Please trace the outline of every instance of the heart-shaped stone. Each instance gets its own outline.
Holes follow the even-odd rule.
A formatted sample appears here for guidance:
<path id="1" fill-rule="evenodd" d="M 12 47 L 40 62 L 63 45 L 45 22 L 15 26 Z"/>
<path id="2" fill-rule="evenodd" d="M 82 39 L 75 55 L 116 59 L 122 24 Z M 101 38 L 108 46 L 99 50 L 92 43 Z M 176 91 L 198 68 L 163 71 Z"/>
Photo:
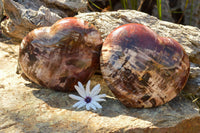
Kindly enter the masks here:
<path id="1" fill-rule="evenodd" d="M 136 107 L 140 108 L 147 107 L 153 107 L 161 105 L 169 101 L 175 97 L 183 88 L 187 81 L 189 73 L 189 59 L 181 45 L 173 39 L 170 38 L 160 37 L 149 28 L 143 25 L 139 24 L 131 24 L 127 24 L 119 27 L 110 33 L 103 44 L 100 63 L 103 76 L 109 87 L 114 94 L 122 103 L 128 107 Z"/>
<path id="2" fill-rule="evenodd" d="M 45 87 L 61 91 L 70 91 L 74 90 L 74 85 L 79 81 L 83 83 L 86 83 L 98 67 L 99 63 L 100 52 L 102 44 L 102 40 L 100 34 L 94 26 L 94 25 L 79 19 L 71 17 L 72 18 L 65 18 L 60 20 L 50 27 L 44 27 L 36 29 L 30 32 L 23 40 L 20 47 L 19 58 L 19 63 L 22 70 L 29 79 L 34 82 Z"/>

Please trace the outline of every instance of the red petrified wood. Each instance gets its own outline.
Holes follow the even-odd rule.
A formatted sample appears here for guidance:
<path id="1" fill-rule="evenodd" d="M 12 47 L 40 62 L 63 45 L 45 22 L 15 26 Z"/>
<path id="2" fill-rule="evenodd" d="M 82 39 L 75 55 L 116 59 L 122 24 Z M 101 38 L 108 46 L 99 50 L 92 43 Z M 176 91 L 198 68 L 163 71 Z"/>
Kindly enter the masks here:
<path id="1" fill-rule="evenodd" d="M 79 81 L 83 83 L 87 82 L 94 72 L 99 65 L 99 60 L 100 52 L 102 44 L 102 40 L 99 33 L 95 27 L 91 24 L 82 20 L 75 18 L 65 18 L 60 20 L 50 27 L 44 27 L 36 29 L 30 32 L 23 40 L 20 47 L 19 59 L 19 63 L 23 71 L 28 78 L 32 81 L 38 84 L 55 90 L 64 91 L 70 91 L 74 90 L 74 85 Z"/>
<path id="2" fill-rule="evenodd" d="M 173 39 L 170 38 L 160 37 L 150 29 L 144 25 L 138 24 L 127 24 L 117 28 L 109 34 L 102 46 L 101 65 L 101 70 L 104 78 L 108 84 L 110 89 L 121 102 L 128 107 L 138 107 L 138 108 L 159 106 L 169 101 L 175 97 L 183 88 L 188 79 L 189 71 L 189 59 L 181 45 Z"/>

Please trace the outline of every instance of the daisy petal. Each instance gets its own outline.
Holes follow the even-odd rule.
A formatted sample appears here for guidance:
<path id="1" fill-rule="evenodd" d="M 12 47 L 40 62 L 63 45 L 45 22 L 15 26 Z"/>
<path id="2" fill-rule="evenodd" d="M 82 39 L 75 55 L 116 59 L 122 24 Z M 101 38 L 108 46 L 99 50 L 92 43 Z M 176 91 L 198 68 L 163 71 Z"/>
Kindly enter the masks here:
<path id="1" fill-rule="evenodd" d="M 99 108 L 103 108 L 102 107 L 98 102 L 93 101 L 91 102 L 94 106 L 95 104 L 95 107 Z"/>
<path id="2" fill-rule="evenodd" d="M 78 102 L 73 105 L 73 107 L 76 107 L 78 109 L 84 106 L 86 107 L 86 110 L 90 110 L 91 109 L 96 110 L 102 108 L 102 106 L 97 102 L 102 101 L 107 101 L 103 98 L 106 97 L 106 94 L 102 94 L 98 95 L 101 90 L 100 84 L 97 84 L 90 92 L 90 87 L 91 81 L 89 80 L 86 85 L 86 89 L 84 89 L 84 87 L 82 83 L 80 82 L 77 83 L 79 84 L 74 86 L 77 91 L 78 92 L 80 96 L 75 95 L 73 94 L 69 94 L 69 97 L 76 100 L 80 100 Z"/>
<path id="3" fill-rule="evenodd" d="M 77 105 L 77 109 L 78 109 L 86 105 L 86 104 L 83 100 L 82 102 L 78 107 Z"/>
<path id="4" fill-rule="evenodd" d="M 98 102 L 103 101 L 107 101 L 105 99 L 97 98 L 93 98 L 94 101 Z"/>
<path id="5" fill-rule="evenodd" d="M 97 96 L 101 97 L 106 97 L 108 95 L 104 94 L 101 94 Z"/>
<path id="6" fill-rule="evenodd" d="M 100 86 L 100 84 L 97 84 L 92 90 L 90 93 L 90 95 L 91 97 L 96 95 L 101 91 Z"/>
<path id="7" fill-rule="evenodd" d="M 90 107 L 94 110 L 96 110 L 96 106 L 91 103 L 90 102 Z"/>
<path id="8" fill-rule="evenodd" d="M 99 94 L 101 95 L 97 95 L 92 98 L 102 98 L 106 97 L 106 94 Z"/>
<path id="9" fill-rule="evenodd" d="M 90 79 L 87 83 L 86 88 L 86 96 L 89 96 L 90 90 Z"/>
<path id="10" fill-rule="evenodd" d="M 81 97 L 82 96 L 84 99 L 85 97 L 85 93 L 84 89 L 81 88 L 76 85 L 74 86 L 77 91 Z"/>
<path id="11" fill-rule="evenodd" d="M 97 95 L 93 97 L 93 100 L 98 102 L 101 101 L 106 101 L 106 100 L 102 98 L 106 97 L 106 94 L 100 94 L 102 95 Z"/>
<path id="12" fill-rule="evenodd" d="M 78 85 L 83 91 L 84 89 L 84 87 L 81 82 L 78 81 Z"/>
<path id="13" fill-rule="evenodd" d="M 86 109 L 89 110 L 90 110 L 90 103 L 88 104 L 86 104 Z"/>
<path id="14" fill-rule="evenodd" d="M 76 103 L 73 105 L 74 108 L 80 106 L 82 104 L 83 104 L 84 101 L 80 101 Z"/>
<path id="15" fill-rule="evenodd" d="M 84 100 L 82 97 L 71 94 L 69 94 L 69 97 L 76 100 Z"/>

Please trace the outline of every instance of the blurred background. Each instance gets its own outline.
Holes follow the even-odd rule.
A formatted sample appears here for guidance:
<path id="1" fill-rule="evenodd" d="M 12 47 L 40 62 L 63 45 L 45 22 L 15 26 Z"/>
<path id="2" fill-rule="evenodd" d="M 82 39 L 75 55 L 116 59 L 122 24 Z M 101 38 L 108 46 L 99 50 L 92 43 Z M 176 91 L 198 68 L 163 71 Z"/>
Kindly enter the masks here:
<path id="1" fill-rule="evenodd" d="M 179 24 L 195 26 L 199 28 L 200 28 L 200 0 L 88 0 L 88 7 L 90 11 L 97 11 L 102 12 L 109 11 L 113 11 L 121 9 L 132 9 L 147 13 L 150 15 L 156 16 L 160 19 L 167 21 L 173 22 Z"/>

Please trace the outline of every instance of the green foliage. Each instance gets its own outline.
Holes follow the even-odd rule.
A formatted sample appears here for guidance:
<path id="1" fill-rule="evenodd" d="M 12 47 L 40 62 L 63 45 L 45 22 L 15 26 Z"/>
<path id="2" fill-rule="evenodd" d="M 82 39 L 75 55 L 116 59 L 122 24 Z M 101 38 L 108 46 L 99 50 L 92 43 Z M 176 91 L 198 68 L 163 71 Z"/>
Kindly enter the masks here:
<path id="1" fill-rule="evenodd" d="M 137 0 L 130 0 L 131 7 L 132 9 L 137 10 Z M 126 9 L 129 7 L 128 2 L 128 0 L 121 0 L 122 6 L 125 10 Z"/>
<path id="2" fill-rule="evenodd" d="M 157 0 L 157 4 L 158 12 L 159 19 L 162 19 L 162 15 L 161 6 L 161 0 Z M 137 10 L 138 6 L 137 8 L 137 2 L 139 1 L 135 0 L 130 0 L 131 6 L 132 9 Z M 128 0 L 121 0 L 122 6 L 125 10 L 126 9 L 129 7 L 128 4 Z"/>
<path id="3" fill-rule="evenodd" d="M 161 0 L 157 0 L 157 6 L 159 19 L 163 20 L 162 19 L 162 15 L 161 6 Z"/>
<path id="4" fill-rule="evenodd" d="M 112 4 L 112 0 L 109 0 L 110 9 L 113 10 Z"/>
<path id="5" fill-rule="evenodd" d="M 193 0 L 191 0 L 191 6 L 190 13 L 190 17 L 189 24 L 191 24 L 193 11 Z M 188 1 L 189 0 L 187 0 L 187 1 Z"/>
<path id="6" fill-rule="evenodd" d="M 88 0 L 89 2 L 90 3 L 95 7 L 98 9 L 102 10 L 102 8 L 101 8 L 90 0 Z"/>
<path id="7" fill-rule="evenodd" d="M 191 25 L 192 17 L 193 17 L 192 15 L 194 10 L 194 6 L 193 1 L 195 0 L 186 0 L 182 2 L 186 2 L 185 3 L 184 11 L 169 11 L 169 12 L 174 14 L 175 13 L 180 13 L 178 14 L 182 13 L 182 15 L 179 19 L 177 23 L 180 23 L 183 18 L 184 14 L 184 13 L 186 9 L 190 11 L 190 18 L 189 16 L 190 20 L 189 19 Z M 138 0 L 121 0 L 121 4 L 123 8 L 123 9 L 127 9 L 140 10 L 142 3 L 143 5 L 144 0 L 140 0 L 140 4 L 138 6 Z M 100 7 L 94 3 L 90 0 L 88 0 L 88 3 L 92 5 L 96 8 L 102 11 L 111 10 L 113 10 L 113 5 L 112 0 L 108 0 L 109 4 L 109 8 L 105 10 Z M 162 0 L 156 0 L 158 16 L 159 19 L 162 19 L 162 3 L 161 5 Z M 190 9 L 187 9 L 188 5 L 189 4 L 191 5 Z"/>
<path id="8" fill-rule="evenodd" d="M 131 5 L 132 9 L 137 10 L 137 0 L 131 0 Z"/>
<path id="9" fill-rule="evenodd" d="M 121 0 L 122 6 L 124 9 L 127 9 L 127 4 L 128 6 L 127 0 Z"/>

